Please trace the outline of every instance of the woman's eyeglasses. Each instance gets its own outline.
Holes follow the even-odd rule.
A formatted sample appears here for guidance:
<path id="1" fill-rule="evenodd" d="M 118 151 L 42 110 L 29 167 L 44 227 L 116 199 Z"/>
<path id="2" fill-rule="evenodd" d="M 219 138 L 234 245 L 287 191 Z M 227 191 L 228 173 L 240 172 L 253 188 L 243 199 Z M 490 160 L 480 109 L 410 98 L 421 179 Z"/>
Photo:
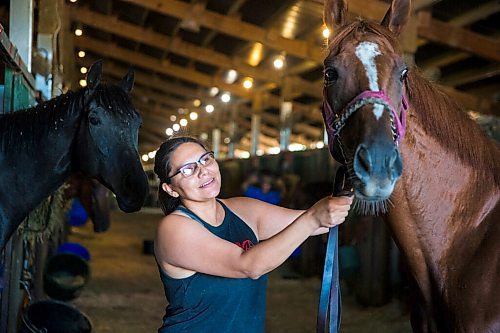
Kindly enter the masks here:
<path id="1" fill-rule="evenodd" d="M 177 172 L 176 172 L 171 176 L 169 177 L 170 179 L 180 173 L 181 174 L 186 178 L 191 176 L 195 174 L 199 166 L 209 166 L 215 159 L 213 150 L 205 153 L 195 162 L 188 163 L 179 168 Z"/>

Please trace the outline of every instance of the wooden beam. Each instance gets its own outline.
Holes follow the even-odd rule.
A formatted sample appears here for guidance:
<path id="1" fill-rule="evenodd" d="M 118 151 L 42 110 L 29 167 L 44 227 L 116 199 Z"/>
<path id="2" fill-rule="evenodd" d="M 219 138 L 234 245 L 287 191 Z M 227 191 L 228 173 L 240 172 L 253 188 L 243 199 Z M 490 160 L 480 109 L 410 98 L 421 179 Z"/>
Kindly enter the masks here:
<path id="1" fill-rule="evenodd" d="M 426 39 L 478 55 L 482 57 L 496 61 L 500 61 L 500 42 L 498 41 L 459 27 L 455 27 L 451 25 L 432 18 L 428 12 L 420 12 L 418 15 L 418 34 Z"/>
<path id="2" fill-rule="evenodd" d="M 205 74 L 194 70 L 188 69 L 166 62 L 162 62 L 161 60 L 119 47 L 113 44 L 99 41 L 85 36 L 75 37 L 75 45 L 101 55 L 114 59 L 129 63 L 168 75 L 180 78 L 186 81 L 208 87 L 218 86 L 222 91 L 227 91 L 246 100 L 250 100 L 252 96 L 251 92 L 237 85 L 232 85 L 225 83 L 222 79 Z M 312 110 L 317 109 L 318 106 L 313 106 L 305 105 L 294 101 L 294 112 L 298 112 L 307 117 L 316 114 Z M 269 104 L 275 107 L 279 107 L 280 103 L 279 97 L 267 93 Z"/>
<path id="3" fill-rule="evenodd" d="M 458 27 L 462 27 L 485 18 L 500 11 L 500 3 L 498 0 L 494 0 L 480 5 L 475 8 L 473 8 L 455 18 L 451 19 L 448 23 L 453 26 Z"/>
<path id="4" fill-rule="evenodd" d="M 208 10 L 201 6 L 194 5 L 176 0 L 123 0 L 144 7 L 162 14 L 186 20 L 190 20 L 204 27 L 244 40 L 259 42 L 273 49 L 286 51 L 287 53 L 303 59 L 311 59 L 319 63 L 323 62 L 323 57 L 321 53 L 321 49 L 306 41 L 288 39 L 281 36 L 279 30 L 275 29 L 266 30 L 255 25 L 244 22 L 236 18 L 230 17 Z"/>
<path id="5" fill-rule="evenodd" d="M 455 99 L 461 104 L 468 110 L 472 110 L 482 112 L 482 113 L 493 114 L 495 113 L 492 106 L 493 104 L 492 102 L 484 98 L 478 97 L 474 95 L 467 93 L 462 92 L 452 88 L 444 86 L 437 86 L 445 92 L 450 96 Z"/>
<path id="6" fill-rule="evenodd" d="M 427 69 L 446 66 L 446 65 L 466 59 L 470 57 L 470 53 L 452 51 L 451 52 L 443 53 L 431 58 L 419 65 L 423 70 Z"/>
<path id="7" fill-rule="evenodd" d="M 447 22 L 449 24 L 456 27 L 463 27 L 492 15 L 500 11 L 500 4 L 497 0 L 493 0 L 468 11 L 454 18 Z M 465 59 L 471 56 L 471 54 L 464 52 L 457 52 L 455 56 L 448 53 L 445 55 L 438 55 L 421 65 L 424 69 L 434 66 L 437 67 L 442 67 Z M 422 39 L 418 46 L 421 46 L 427 44 L 427 40 Z M 496 38 L 499 36 L 490 36 Z"/>
<path id="8" fill-rule="evenodd" d="M 136 64 L 135 65 L 168 75 L 180 78 L 186 81 L 208 87 L 218 86 L 222 91 L 227 91 L 234 95 L 247 99 L 251 99 L 251 93 L 242 87 L 234 85 L 227 84 L 221 79 L 212 77 L 206 74 L 194 70 L 188 69 L 136 52 L 108 43 L 99 41 L 88 37 L 81 36 L 74 39 L 76 46 L 110 58 L 119 60 L 123 62 Z"/>
<path id="9" fill-rule="evenodd" d="M 172 52 L 176 54 L 208 64 L 226 69 L 234 69 L 243 75 L 252 77 L 259 80 L 266 80 L 279 81 L 279 74 L 275 71 L 262 71 L 246 64 L 240 59 L 236 58 L 232 58 L 224 54 L 186 42 L 179 38 L 172 38 L 145 28 L 119 20 L 115 17 L 111 17 L 103 15 L 85 8 L 79 9 L 75 8 L 72 13 L 73 20 L 95 28 L 101 30 L 141 43 Z"/>
<path id="10" fill-rule="evenodd" d="M 440 83 L 445 85 L 454 87 L 495 76 L 500 75 L 500 63 L 493 63 L 493 64 L 480 68 L 475 68 L 457 72 L 448 76 L 443 78 Z"/>
<path id="11" fill-rule="evenodd" d="M 183 41 L 179 38 L 171 38 L 165 35 L 119 20 L 115 17 L 109 17 L 92 11 L 85 8 L 79 9 L 75 8 L 72 13 L 73 20 L 95 28 L 115 34 L 115 35 L 158 48 L 162 48 L 179 55 L 201 62 L 224 69 L 233 69 L 239 72 L 240 75 L 252 77 L 256 80 L 269 81 L 277 83 L 280 81 L 280 74 L 276 71 L 263 70 L 247 65 L 244 60 L 236 57 L 232 58 L 224 54 Z M 305 80 L 295 77 L 295 81 L 302 91 L 306 91 L 309 83 Z"/>

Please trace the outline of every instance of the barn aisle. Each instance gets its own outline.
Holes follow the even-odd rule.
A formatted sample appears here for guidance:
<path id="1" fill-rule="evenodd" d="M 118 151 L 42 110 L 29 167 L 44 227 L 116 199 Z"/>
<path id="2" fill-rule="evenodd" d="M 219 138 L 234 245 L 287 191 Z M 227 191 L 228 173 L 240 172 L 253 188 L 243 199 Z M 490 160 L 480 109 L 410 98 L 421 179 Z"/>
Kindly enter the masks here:
<path id="1" fill-rule="evenodd" d="M 123 333 L 138 333 L 155 332 L 160 325 L 165 305 L 163 291 L 153 256 L 143 254 L 143 240 L 153 238 L 156 224 L 161 215 L 156 211 L 144 211 L 132 214 L 125 214 L 113 211 L 111 228 L 107 233 L 95 234 L 90 223 L 83 228 L 74 229 L 68 241 L 79 242 L 89 249 L 92 257 L 90 264 L 92 272 L 91 281 L 80 297 L 73 301 L 73 305 L 90 317 L 94 328 L 94 333 L 118 332 Z M 270 277 L 269 282 L 266 332 L 277 333 L 314 333 L 320 283 L 320 278 L 290 280 L 281 278 L 281 273 L 278 269 Z M 402 314 L 395 302 L 380 308 L 362 308 L 355 304 L 352 296 L 346 295 L 343 299 L 344 312 L 341 332 L 351 333 L 374 332 L 396 332 L 400 333 L 411 332 L 407 314 Z"/>

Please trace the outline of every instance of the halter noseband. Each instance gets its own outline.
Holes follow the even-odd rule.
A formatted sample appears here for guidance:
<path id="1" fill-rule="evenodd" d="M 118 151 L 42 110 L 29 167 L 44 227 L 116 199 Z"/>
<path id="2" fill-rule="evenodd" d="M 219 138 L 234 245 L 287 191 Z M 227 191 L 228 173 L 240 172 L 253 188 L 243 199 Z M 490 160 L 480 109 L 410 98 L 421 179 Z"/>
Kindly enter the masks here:
<path id="1" fill-rule="evenodd" d="M 327 87 L 325 86 L 323 90 L 323 104 L 322 113 L 328 135 L 330 151 L 333 155 L 335 138 L 339 136 L 340 131 L 344 126 L 348 118 L 356 111 L 362 107 L 369 104 L 379 104 L 383 106 L 385 110 L 389 111 L 391 122 L 391 128 L 396 145 L 398 146 L 405 134 L 406 122 L 406 112 L 408 108 L 408 104 L 403 90 L 400 115 L 392 105 L 389 98 L 384 91 L 376 91 L 368 90 L 364 91 L 351 100 L 343 110 L 339 113 L 335 113 L 332 109 L 327 98 Z M 340 162 L 346 161 L 341 161 L 338 156 L 333 156 Z"/>

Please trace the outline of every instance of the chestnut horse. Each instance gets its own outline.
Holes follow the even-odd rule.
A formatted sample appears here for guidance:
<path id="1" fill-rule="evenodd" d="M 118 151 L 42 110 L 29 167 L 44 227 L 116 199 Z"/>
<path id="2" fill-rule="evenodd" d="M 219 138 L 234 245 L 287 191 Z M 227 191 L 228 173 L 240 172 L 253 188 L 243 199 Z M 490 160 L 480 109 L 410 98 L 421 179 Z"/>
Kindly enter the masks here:
<path id="1" fill-rule="evenodd" d="M 500 150 L 497 144 L 485 136 L 479 128 L 454 101 L 404 63 L 396 38 L 410 15 L 410 0 L 394 0 L 381 24 L 362 21 L 346 24 L 347 5 L 345 0 L 325 0 L 324 23 L 337 33 L 330 42 L 325 61 L 325 81 L 323 114 L 329 136 L 329 148 L 333 156 L 346 165 L 358 205 L 367 212 L 380 213 L 386 208 L 390 208 L 384 218 L 388 224 L 395 240 L 408 264 L 417 294 L 412 310 L 411 320 L 413 332 L 500 332 Z M 387 205 L 389 197 L 393 205 Z"/>

